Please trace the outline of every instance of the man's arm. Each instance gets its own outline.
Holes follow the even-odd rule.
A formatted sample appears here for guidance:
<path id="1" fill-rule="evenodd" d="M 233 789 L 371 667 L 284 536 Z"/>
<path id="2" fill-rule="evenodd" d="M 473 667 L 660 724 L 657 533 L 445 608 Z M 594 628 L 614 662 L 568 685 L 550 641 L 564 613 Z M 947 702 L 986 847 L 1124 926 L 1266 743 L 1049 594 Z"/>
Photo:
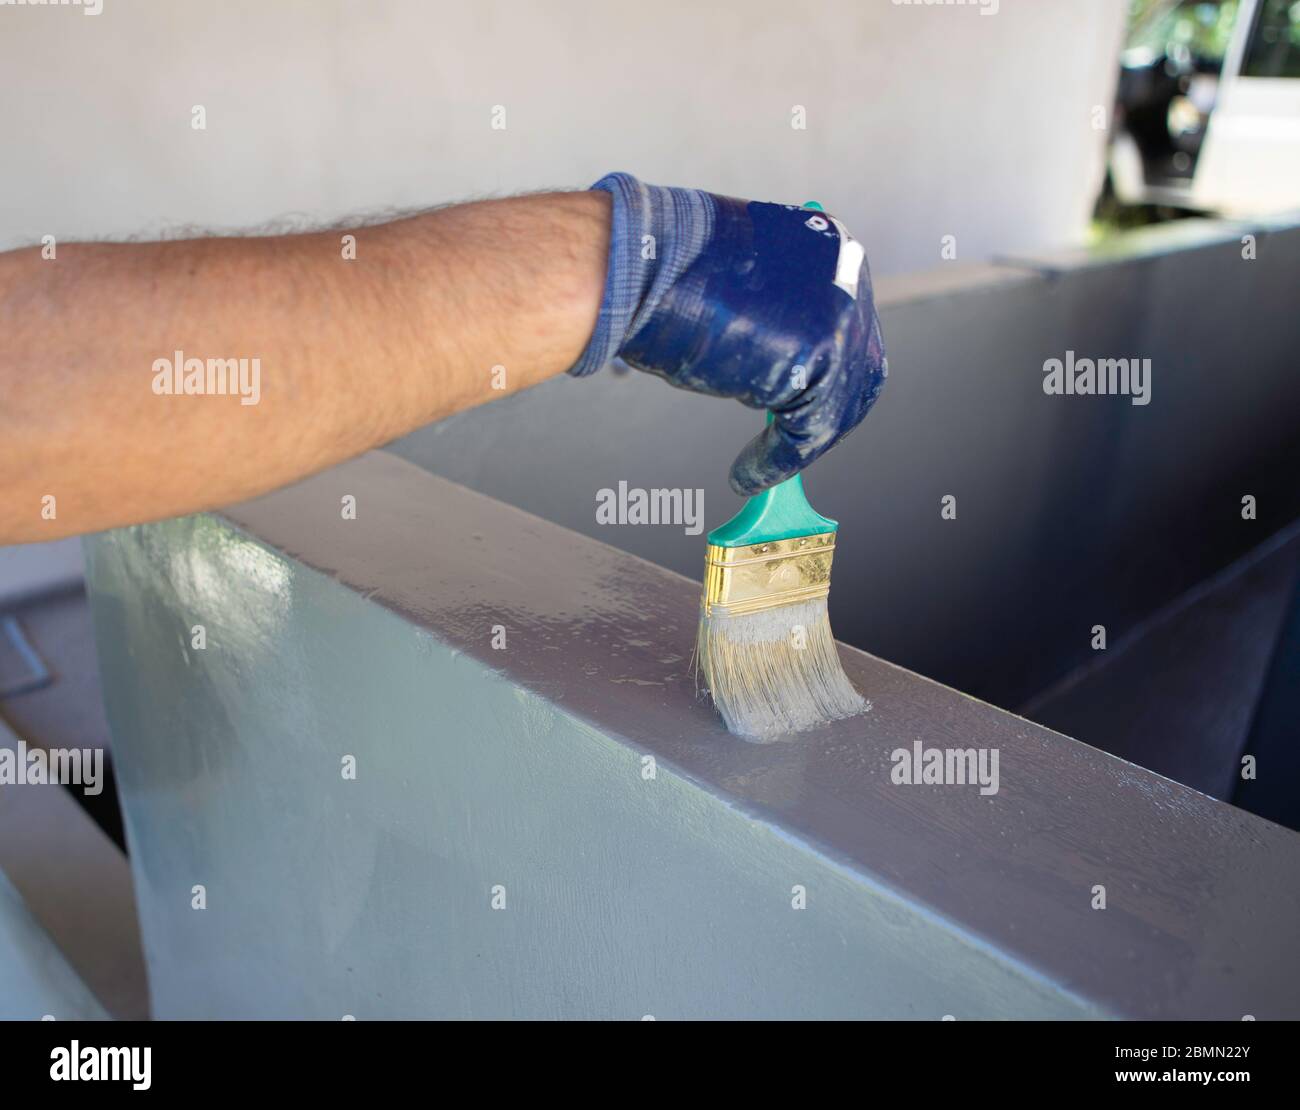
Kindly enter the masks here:
<path id="1" fill-rule="evenodd" d="M 38 541 L 198 511 L 258 495 L 398 437 L 426 423 L 562 373 L 579 359 L 598 319 L 609 247 L 610 196 L 596 192 L 531 196 L 463 205 L 356 231 L 355 259 L 345 259 L 341 231 L 260 238 L 218 238 L 150 244 L 59 244 L 55 260 L 43 259 L 37 247 L 0 256 L 0 543 Z M 246 405 L 238 396 L 155 392 L 175 381 L 155 368 L 155 361 L 177 362 L 242 359 L 258 359 L 258 400 Z"/>

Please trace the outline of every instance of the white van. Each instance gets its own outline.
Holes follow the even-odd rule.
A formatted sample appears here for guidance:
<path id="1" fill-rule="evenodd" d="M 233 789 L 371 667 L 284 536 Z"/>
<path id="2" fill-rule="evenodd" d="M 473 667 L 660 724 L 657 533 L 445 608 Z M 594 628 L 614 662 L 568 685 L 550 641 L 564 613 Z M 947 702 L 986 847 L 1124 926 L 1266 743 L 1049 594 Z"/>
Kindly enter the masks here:
<path id="1" fill-rule="evenodd" d="M 1108 163 L 1108 186 L 1121 204 L 1154 204 L 1241 217 L 1300 209 L 1300 0 L 1172 0 L 1151 5 L 1133 24 L 1123 56 L 1112 142 Z"/>

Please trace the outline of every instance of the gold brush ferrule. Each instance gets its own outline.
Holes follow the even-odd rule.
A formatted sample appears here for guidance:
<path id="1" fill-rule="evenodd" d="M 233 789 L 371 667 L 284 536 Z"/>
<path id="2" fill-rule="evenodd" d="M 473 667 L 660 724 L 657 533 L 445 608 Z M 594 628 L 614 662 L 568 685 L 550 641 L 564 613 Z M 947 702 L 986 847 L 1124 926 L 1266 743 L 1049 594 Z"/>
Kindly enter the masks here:
<path id="1" fill-rule="evenodd" d="M 738 547 L 707 545 L 703 603 L 705 613 L 711 615 L 716 607 L 731 615 L 743 615 L 797 602 L 826 597 L 829 592 L 835 532 L 818 534 Z"/>

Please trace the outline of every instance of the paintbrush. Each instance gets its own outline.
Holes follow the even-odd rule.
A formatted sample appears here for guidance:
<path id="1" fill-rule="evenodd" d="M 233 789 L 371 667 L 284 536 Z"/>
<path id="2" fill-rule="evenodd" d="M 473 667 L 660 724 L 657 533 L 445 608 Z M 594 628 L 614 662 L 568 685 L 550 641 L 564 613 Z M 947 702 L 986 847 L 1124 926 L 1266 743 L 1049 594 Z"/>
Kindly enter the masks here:
<path id="1" fill-rule="evenodd" d="M 706 567 L 695 661 L 730 732 L 759 741 L 864 712 L 868 705 L 845 676 L 830 628 L 827 599 L 838 523 L 815 512 L 804 494 L 801 477 L 797 475 L 749 499 L 737 516 L 707 535 Z"/>

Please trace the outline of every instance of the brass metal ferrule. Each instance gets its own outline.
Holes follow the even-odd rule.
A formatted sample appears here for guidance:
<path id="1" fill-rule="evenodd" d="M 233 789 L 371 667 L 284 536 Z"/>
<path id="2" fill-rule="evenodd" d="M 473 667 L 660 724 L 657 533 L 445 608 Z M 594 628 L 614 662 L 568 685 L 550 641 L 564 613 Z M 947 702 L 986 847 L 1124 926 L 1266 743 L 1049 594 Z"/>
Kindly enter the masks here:
<path id="1" fill-rule="evenodd" d="M 792 603 L 826 597 L 829 592 L 835 533 L 830 532 L 739 547 L 707 546 L 703 602 L 705 613 L 710 615 L 717 606 L 730 615 L 742 615 Z"/>

